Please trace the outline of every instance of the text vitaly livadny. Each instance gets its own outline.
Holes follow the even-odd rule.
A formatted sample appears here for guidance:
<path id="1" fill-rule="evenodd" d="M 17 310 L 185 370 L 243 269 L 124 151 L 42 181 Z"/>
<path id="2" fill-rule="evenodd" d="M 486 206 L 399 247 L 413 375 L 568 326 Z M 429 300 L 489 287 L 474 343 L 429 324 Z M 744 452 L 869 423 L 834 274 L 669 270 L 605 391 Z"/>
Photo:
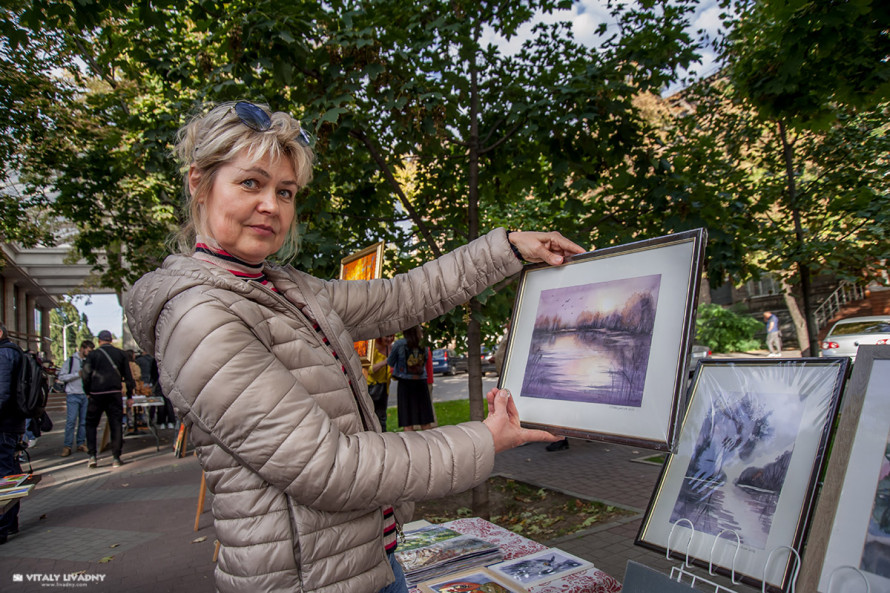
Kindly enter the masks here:
<path id="1" fill-rule="evenodd" d="M 46 574 L 37 573 L 33 574 L 13 574 L 13 582 L 27 582 L 50 583 L 92 583 L 103 582 L 106 576 L 105 574 L 79 574 L 75 573 L 69 574 Z"/>

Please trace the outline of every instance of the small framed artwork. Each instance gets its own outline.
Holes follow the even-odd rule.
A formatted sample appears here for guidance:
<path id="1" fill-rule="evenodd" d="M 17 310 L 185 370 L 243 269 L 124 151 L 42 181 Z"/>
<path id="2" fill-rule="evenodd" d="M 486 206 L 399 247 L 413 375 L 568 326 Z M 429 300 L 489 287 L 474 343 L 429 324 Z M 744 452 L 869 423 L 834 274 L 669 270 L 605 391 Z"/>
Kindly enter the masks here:
<path id="1" fill-rule="evenodd" d="M 730 359 L 701 361 L 693 379 L 690 398 L 675 453 L 669 455 L 635 543 L 685 559 L 757 587 L 776 592 L 787 590 L 798 563 L 791 548 L 800 553 L 814 500 L 816 485 L 847 371 L 848 358 L 803 358 L 771 361 Z"/>
<path id="2" fill-rule="evenodd" d="M 383 258 L 385 243 L 381 241 L 341 259 L 340 280 L 370 280 L 382 277 Z M 354 347 L 363 364 L 370 364 L 370 351 L 372 340 L 354 342 Z"/>
<path id="3" fill-rule="evenodd" d="M 479 567 L 443 576 L 426 582 L 419 585 L 419 589 L 425 593 L 527 593 L 526 589 L 506 579 L 483 567 Z"/>
<path id="4" fill-rule="evenodd" d="M 567 575 L 595 567 L 592 563 L 582 559 L 556 548 L 550 548 L 539 552 L 490 566 L 489 570 L 523 586 L 529 586 L 563 577 Z"/>
<path id="5" fill-rule="evenodd" d="M 809 534 L 798 586 L 799 590 L 826 593 L 890 590 L 890 409 L 887 390 L 890 383 L 890 346 L 869 346 L 860 346 L 847 388 L 823 485 L 816 508 L 817 521 Z"/>
<path id="6" fill-rule="evenodd" d="M 681 401 L 688 380 L 687 372 L 706 234 L 700 229 L 573 256 L 563 266 L 531 265 L 522 270 L 499 387 L 512 391 L 522 425 L 568 436 L 670 450 L 674 442 Z"/>

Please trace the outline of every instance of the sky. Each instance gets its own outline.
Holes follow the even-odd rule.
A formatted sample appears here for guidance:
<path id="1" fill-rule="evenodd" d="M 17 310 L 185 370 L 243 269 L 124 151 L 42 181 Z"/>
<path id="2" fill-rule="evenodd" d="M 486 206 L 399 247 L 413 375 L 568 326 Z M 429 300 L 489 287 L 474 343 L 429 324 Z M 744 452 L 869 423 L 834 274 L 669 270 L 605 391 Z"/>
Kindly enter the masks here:
<path id="1" fill-rule="evenodd" d="M 88 318 L 88 326 L 94 335 L 105 329 L 110 330 L 116 339 L 122 336 L 122 309 L 115 294 L 100 294 L 98 295 L 80 295 L 73 298 L 72 302 L 79 311 L 86 314 Z"/>
<path id="2" fill-rule="evenodd" d="M 572 32 L 577 41 L 589 47 L 595 47 L 603 40 L 595 34 L 597 27 L 603 23 L 607 24 L 607 37 L 616 32 L 614 19 L 610 16 L 605 0 L 580 0 L 574 3 L 571 10 L 557 11 L 549 15 L 539 14 L 537 19 L 528 23 L 519 29 L 516 36 L 508 40 L 497 36 L 489 29 L 483 33 L 483 43 L 488 42 L 494 43 L 504 52 L 510 54 L 518 52 L 524 40 L 530 38 L 532 27 L 540 23 L 571 22 Z M 721 27 L 720 16 L 721 10 L 716 0 L 700 0 L 690 18 L 690 32 L 695 36 L 697 31 L 703 31 L 712 39 L 716 36 Z M 701 53 L 701 64 L 693 64 L 687 75 L 706 76 L 714 73 L 717 68 L 715 53 L 709 48 L 702 48 Z M 681 89 L 684 85 L 677 83 L 664 92 L 668 94 Z M 621 0 L 626 4 L 630 0 Z"/>

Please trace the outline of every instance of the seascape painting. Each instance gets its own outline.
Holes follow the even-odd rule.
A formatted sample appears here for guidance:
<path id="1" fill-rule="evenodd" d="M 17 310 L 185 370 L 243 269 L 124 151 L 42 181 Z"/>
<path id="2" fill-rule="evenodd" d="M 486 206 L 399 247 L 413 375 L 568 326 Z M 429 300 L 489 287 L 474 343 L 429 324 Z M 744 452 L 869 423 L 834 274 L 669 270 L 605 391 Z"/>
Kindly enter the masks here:
<path id="1" fill-rule="evenodd" d="M 874 500 L 870 515 L 859 568 L 864 571 L 886 578 L 890 578 L 890 437 L 888 437 L 880 470 L 879 478 L 874 496 Z"/>
<path id="2" fill-rule="evenodd" d="M 650 354 L 661 276 L 651 275 L 541 291 L 520 396 L 641 408 Z"/>
<path id="3" fill-rule="evenodd" d="M 767 543 L 778 502 L 787 475 L 805 408 L 805 401 L 797 393 L 724 392 L 715 381 L 704 404 L 708 406 L 670 518 L 671 524 L 683 518 L 691 521 L 696 531 L 716 536 L 727 528 L 738 534 L 741 544 L 763 550 Z"/>

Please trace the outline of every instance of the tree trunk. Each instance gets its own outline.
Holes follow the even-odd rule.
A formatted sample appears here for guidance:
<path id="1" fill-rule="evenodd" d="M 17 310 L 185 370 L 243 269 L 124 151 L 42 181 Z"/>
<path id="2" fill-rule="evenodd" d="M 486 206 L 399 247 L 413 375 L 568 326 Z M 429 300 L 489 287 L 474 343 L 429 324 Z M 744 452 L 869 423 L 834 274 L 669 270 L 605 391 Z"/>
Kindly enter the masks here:
<path id="1" fill-rule="evenodd" d="M 784 300 L 792 319 L 794 325 L 798 346 L 803 354 L 807 349 L 809 341 L 805 318 L 800 309 L 793 293 L 792 288 L 785 277 L 780 277 L 781 286 Z"/>
<path id="2" fill-rule="evenodd" d="M 470 94 L 470 122 L 468 172 L 468 240 L 471 241 L 479 237 L 479 223 L 478 198 L 480 146 L 479 125 L 480 110 L 479 99 L 478 76 L 474 53 L 469 66 L 471 79 Z M 479 321 L 482 305 L 474 297 L 470 302 L 470 312 L 467 326 L 468 344 L 468 385 L 470 408 L 470 420 L 483 420 L 484 412 L 482 389 L 481 358 L 481 325 Z M 490 516 L 489 492 L 486 481 L 473 489 L 472 504 L 475 515 L 487 520 Z M 474 42 L 478 42 L 481 31 L 478 22 L 474 34 Z"/>
<path id="3" fill-rule="evenodd" d="M 793 142 L 789 141 L 786 128 L 783 121 L 779 120 L 778 125 L 783 151 L 783 156 L 785 163 L 789 206 L 792 215 L 797 251 L 802 251 L 804 240 L 800 211 L 797 203 L 796 180 L 793 161 L 794 157 Z M 801 285 L 801 294 L 807 339 L 805 348 L 801 348 L 802 356 L 814 355 L 819 349 L 815 321 L 811 304 L 810 275 L 810 268 L 805 262 L 797 261 L 797 267 L 800 275 Z"/>

